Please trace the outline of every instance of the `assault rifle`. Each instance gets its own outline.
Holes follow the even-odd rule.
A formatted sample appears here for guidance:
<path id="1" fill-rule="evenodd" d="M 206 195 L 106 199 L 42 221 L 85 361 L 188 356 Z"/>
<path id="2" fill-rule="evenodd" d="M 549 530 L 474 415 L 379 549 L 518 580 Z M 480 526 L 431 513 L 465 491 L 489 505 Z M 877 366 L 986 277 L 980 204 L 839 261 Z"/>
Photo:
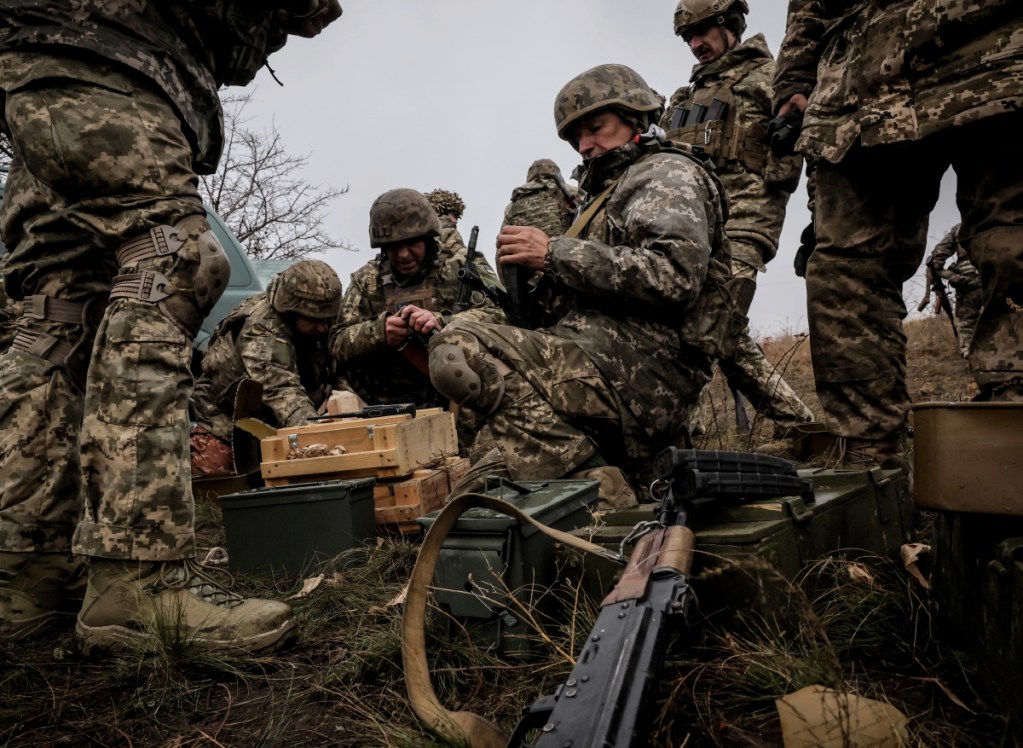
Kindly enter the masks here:
<path id="1" fill-rule="evenodd" d="M 542 697 L 525 712 L 508 743 L 509 748 L 528 746 L 539 748 L 598 746 L 622 748 L 644 742 L 670 630 L 685 620 L 694 600 L 687 579 L 692 562 L 696 536 L 687 526 L 689 516 L 701 503 L 775 498 L 797 494 L 812 502 L 813 496 L 812 480 L 798 477 L 794 464 L 784 459 L 751 453 L 668 449 L 656 457 L 654 472 L 657 479 L 654 489 L 661 497 L 655 521 L 638 525 L 629 538 L 637 542 L 620 580 L 604 601 L 597 619 L 569 677 L 553 695 Z"/>
<path id="2" fill-rule="evenodd" d="M 921 312 L 929 304 L 932 292 L 938 305 L 936 313 L 944 312 L 948 316 L 955 338 L 959 337 L 958 331 L 953 310 L 944 281 L 938 270 L 928 266 L 926 272 L 926 289 L 924 297 L 916 309 Z"/>
<path id="3" fill-rule="evenodd" d="M 464 311 L 472 305 L 471 299 L 473 290 L 479 289 L 496 304 L 501 305 L 501 290 L 496 285 L 487 285 L 480 275 L 475 263 L 478 254 L 476 249 L 479 231 L 479 226 L 472 226 L 470 238 L 467 248 L 466 260 L 459 268 L 457 272 L 459 284 L 455 302 L 453 308 L 456 313 Z"/>
<path id="4" fill-rule="evenodd" d="M 402 403 L 398 404 L 379 404 L 366 406 L 358 411 L 336 414 L 329 414 L 313 416 L 307 420 L 314 421 L 347 418 L 373 418 L 387 416 L 407 414 L 415 416 L 417 409 L 416 403 Z"/>

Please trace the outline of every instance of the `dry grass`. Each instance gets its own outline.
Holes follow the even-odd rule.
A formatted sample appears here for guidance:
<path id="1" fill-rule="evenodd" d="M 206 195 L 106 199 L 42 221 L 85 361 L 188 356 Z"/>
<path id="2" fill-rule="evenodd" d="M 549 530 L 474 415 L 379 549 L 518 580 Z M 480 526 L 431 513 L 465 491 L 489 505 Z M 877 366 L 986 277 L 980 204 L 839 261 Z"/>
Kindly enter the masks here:
<path id="1" fill-rule="evenodd" d="M 400 609 L 385 607 L 407 580 L 418 550 L 414 542 L 387 540 L 366 555 L 365 563 L 336 572 L 296 606 L 303 637 L 288 650 L 261 658 L 213 657 L 175 648 L 159 656 L 84 657 L 67 628 L 26 643 L 0 645 L 0 746 L 424 746 L 436 744 L 407 707 L 400 657 Z M 780 746 L 774 699 L 799 687 L 817 683 L 889 701 L 911 717 L 911 746 L 1006 746 L 1004 721 L 987 706 L 969 662 L 934 636 L 928 597 L 892 564 L 879 558 L 874 562 L 826 560 L 804 571 L 809 584 L 793 585 L 777 578 L 777 592 L 787 600 L 771 618 L 750 609 L 715 617 L 675 636 L 658 694 L 659 715 L 651 742 L 657 746 Z M 566 583 L 558 623 L 547 628 L 553 640 L 538 662 L 509 662 L 473 646 L 444 616 L 434 612 L 428 637 L 436 690 L 449 708 L 472 709 L 511 729 L 522 708 L 565 678 L 571 667 L 564 653 L 576 652 L 594 617 L 593 605 Z M 927 319 L 910 325 L 910 387 L 916 399 L 968 397 L 967 374 L 944 320 Z M 816 411 L 806 339 L 792 336 L 764 342 L 768 357 L 785 365 L 787 379 Z M 729 398 L 717 382 L 710 420 L 723 447 L 736 444 Z M 297 590 L 297 581 L 244 578 L 237 583 L 246 592 L 282 598 Z M 224 544 L 218 511 L 204 507 L 199 537 L 206 548 Z"/>

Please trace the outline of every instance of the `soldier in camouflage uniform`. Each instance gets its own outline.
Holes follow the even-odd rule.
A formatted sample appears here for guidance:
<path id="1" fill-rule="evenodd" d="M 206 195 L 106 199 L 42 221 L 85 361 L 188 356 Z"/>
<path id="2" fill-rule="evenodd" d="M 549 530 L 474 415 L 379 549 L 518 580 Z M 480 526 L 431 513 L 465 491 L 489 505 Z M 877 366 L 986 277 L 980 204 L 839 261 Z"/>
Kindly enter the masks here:
<path id="1" fill-rule="evenodd" d="M 731 245 L 732 272 L 754 281 L 776 254 L 788 199 L 797 185 L 802 165 L 800 156 L 776 157 L 768 146 L 768 123 L 772 116 L 774 62 L 762 33 L 742 42 L 748 10 L 746 0 L 680 0 L 674 15 L 675 33 L 683 38 L 699 62 L 692 71 L 690 84 L 675 91 L 660 122 L 670 141 L 698 145 L 710 153 L 728 198 L 728 218 L 725 229 Z M 813 414 L 769 361 L 746 329 L 733 356 L 718 363 L 731 388 L 744 394 L 760 414 L 775 422 L 775 437 L 782 437 L 795 424 L 813 420 Z"/>
<path id="2" fill-rule="evenodd" d="M 982 288 L 979 273 L 971 263 L 958 239 L 961 224 L 956 224 L 936 246 L 927 260 L 927 265 L 932 273 L 949 282 L 955 292 L 955 305 L 954 310 L 957 326 L 958 341 L 961 353 L 964 358 L 968 358 L 969 348 L 981 309 Z M 946 268 L 946 262 L 954 255 L 956 260 Z"/>
<path id="3" fill-rule="evenodd" d="M 425 195 L 437 214 L 440 222 L 441 232 L 437 241 L 441 248 L 453 251 L 465 246 L 457 225 L 465 210 L 464 200 L 455 192 L 438 188 Z"/>
<path id="4" fill-rule="evenodd" d="M 775 108 L 781 114 L 795 108 L 806 112 L 798 150 L 817 158 L 816 248 L 807 265 L 808 315 L 816 385 L 831 431 L 844 438 L 850 461 L 898 461 L 909 403 L 906 378 L 903 283 L 913 276 L 924 256 L 929 215 L 937 200 L 941 177 L 951 164 L 957 175 L 957 200 L 963 218 L 959 239 L 982 278 L 983 304 L 968 357 L 983 398 L 1023 400 L 1023 240 L 1020 170 L 1023 154 L 1023 5 L 1015 0 L 967 0 L 952 4 L 934 0 L 792 1 L 775 80 Z"/>
<path id="5" fill-rule="evenodd" d="M 327 335 L 339 312 L 342 286 L 335 272 L 325 262 L 302 259 L 272 279 L 266 291 L 244 301 L 219 324 L 212 336 L 202 362 L 202 374 L 196 383 L 193 400 L 197 414 L 197 424 L 191 436 L 192 475 L 233 472 L 232 436 L 236 393 L 240 382 L 249 378 L 262 384 L 263 408 L 262 420 L 276 428 L 302 425 L 315 416 L 336 383 L 335 368 L 327 349 Z"/>
<path id="6" fill-rule="evenodd" d="M 255 4 L 226 0 L 197 3 L 174 0 L 6 0 L 0 19 L 0 89 L 5 99 L 3 125 L 15 149 L 0 216 L 3 239 L 10 253 L 5 278 L 8 293 L 25 304 L 12 346 L 0 359 L 0 486 L 0 637 L 21 638 L 75 611 L 84 647 L 156 648 L 164 638 L 216 650 L 255 650 L 278 644 L 294 626 L 289 605 L 243 598 L 217 584 L 196 561 L 188 451 L 191 341 L 228 282 L 230 266 L 205 217 L 195 174 L 213 172 L 224 142 L 218 86 L 247 83 L 292 33 L 312 37 L 341 14 L 336 0 Z M 90 558 L 83 603 L 81 564 L 70 560 L 69 552 Z"/>
<path id="7" fill-rule="evenodd" d="M 14 340 L 16 321 L 20 315 L 20 304 L 12 299 L 7 294 L 3 278 L 5 265 L 9 255 L 5 253 L 0 259 L 0 353 L 6 352 Z"/>
<path id="8" fill-rule="evenodd" d="M 568 311 L 551 327 L 535 331 L 459 318 L 434 337 L 430 345 L 430 372 L 438 391 L 486 418 L 499 448 L 498 464 L 515 479 L 594 475 L 602 479 L 604 501 L 613 505 L 635 503 L 633 491 L 616 489 L 614 476 L 644 472 L 654 452 L 681 439 L 687 412 L 708 380 L 712 343 L 733 317 L 721 304 L 730 278 L 728 249 L 723 233 L 724 198 L 714 177 L 691 152 L 664 146 L 656 122 L 662 107 L 656 95 L 636 72 L 622 65 L 603 65 L 582 73 L 563 87 L 554 104 L 558 135 L 572 144 L 585 160 L 580 186 L 588 197 L 575 224 L 562 236 L 550 237 L 535 227 L 505 226 L 498 238 L 498 262 L 543 271 L 557 281 L 560 292 L 572 302 Z"/>
<path id="9" fill-rule="evenodd" d="M 412 189 L 397 189 L 384 193 L 374 202 L 370 212 L 370 244 L 381 251 L 379 256 L 352 274 L 350 285 L 342 301 L 340 314 L 331 334 L 331 350 L 343 367 L 342 372 L 354 391 L 367 403 L 413 402 L 421 406 L 437 406 L 438 396 L 429 379 L 424 339 L 446 325 L 458 314 L 495 322 L 504 322 L 503 313 L 481 288 L 473 288 L 467 309 L 455 308 L 460 284 L 457 273 L 466 260 L 466 247 L 448 248 L 437 245 L 441 229 L 437 214 L 425 196 Z M 497 286 L 499 280 L 482 255 L 477 255 L 476 267 L 487 286 Z"/>

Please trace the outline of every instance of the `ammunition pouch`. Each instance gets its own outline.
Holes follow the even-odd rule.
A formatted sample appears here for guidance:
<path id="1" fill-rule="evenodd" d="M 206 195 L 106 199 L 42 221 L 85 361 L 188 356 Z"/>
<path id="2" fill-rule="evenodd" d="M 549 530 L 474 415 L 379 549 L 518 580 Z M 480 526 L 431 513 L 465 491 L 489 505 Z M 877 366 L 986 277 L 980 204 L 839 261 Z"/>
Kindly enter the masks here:
<path id="1" fill-rule="evenodd" d="M 755 290 L 755 280 L 740 276 L 730 276 L 727 267 L 719 260 L 712 258 L 705 283 L 698 298 L 688 310 L 680 329 L 680 335 L 683 342 L 698 349 L 713 359 L 730 358 L 742 334 L 748 325 L 748 312 Z"/>
<path id="2" fill-rule="evenodd" d="M 768 165 L 768 144 L 766 127 L 760 124 L 744 128 L 730 125 L 724 120 L 712 120 L 669 131 L 666 136 L 672 143 L 689 145 L 703 150 L 720 166 L 730 162 L 740 162 L 747 170 L 763 176 Z"/>

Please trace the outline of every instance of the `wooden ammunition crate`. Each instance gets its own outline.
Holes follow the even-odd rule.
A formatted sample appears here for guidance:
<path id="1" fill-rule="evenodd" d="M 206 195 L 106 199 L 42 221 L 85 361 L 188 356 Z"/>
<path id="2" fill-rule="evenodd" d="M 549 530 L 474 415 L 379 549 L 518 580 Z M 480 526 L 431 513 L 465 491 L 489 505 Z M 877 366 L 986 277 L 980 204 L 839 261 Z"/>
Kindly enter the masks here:
<path id="1" fill-rule="evenodd" d="M 417 535 L 422 532 L 422 526 L 417 519 L 442 506 L 451 489 L 468 469 L 469 459 L 454 457 L 445 459 L 444 464 L 437 467 L 416 470 L 408 480 L 379 480 L 374 489 L 375 514 L 378 533 L 385 534 Z"/>
<path id="2" fill-rule="evenodd" d="M 261 473 L 266 484 L 272 486 L 361 477 L 394 478 L 409 476 L 416 470 L 436 462 L 440 459 L 458 454 L 453 414 L 439 409 L 423 410 L 415 416 L 403 415 L 364 419 L 346 419 L 278 430 L 277 436 L 261 439 Z M 330 446 L 343 445 L 347 451 L 343 455 L 287 459 L 289 452 L 295 448 L 307 447 L 314 444 Z"/>

